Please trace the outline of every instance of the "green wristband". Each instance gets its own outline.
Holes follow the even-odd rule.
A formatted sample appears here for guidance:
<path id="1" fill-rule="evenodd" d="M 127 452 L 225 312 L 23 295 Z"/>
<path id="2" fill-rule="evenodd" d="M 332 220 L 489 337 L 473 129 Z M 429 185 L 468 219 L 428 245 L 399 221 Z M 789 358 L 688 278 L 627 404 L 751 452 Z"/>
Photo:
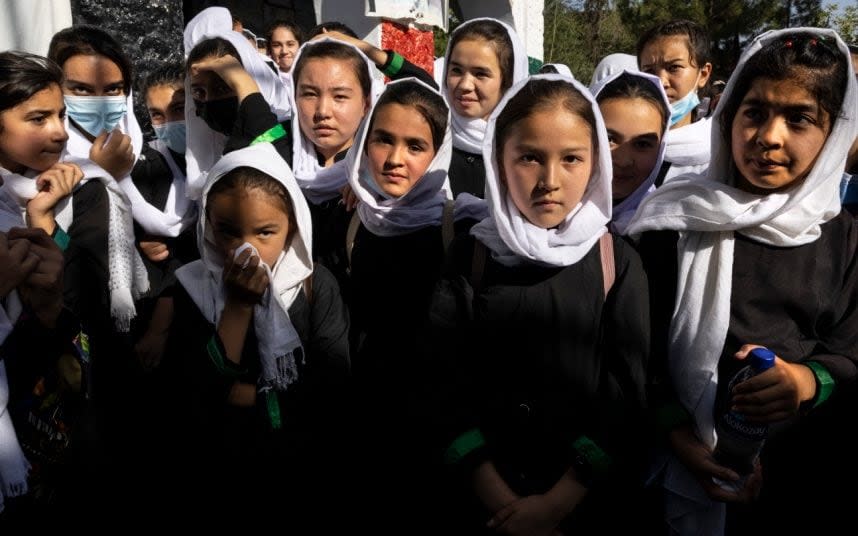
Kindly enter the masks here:
<path id="1" fill-rule="evenodd" d="M 63 252 L 67 249 L 70 242 L 70 238 L 68 234 L 57 224 L 52 237 L 54 241 L 59 247 Z"/>
<path id="2" fill-rule="evenodd" d="M 268 415 L 272 428 L 276 430 L 282 428 L 282 421 L 278 397 L 276 391 L 272 390 L 265 391 L 265 393 Z"/>
<path id="3" fill-rule="evenodd" d="M 835 381 L 826 367 L 820 363 L 815 361 L 807 361 L 803 363 L 813 372 L 817 385 L 815 400 L 812 407 L 816 408 L 827 400 L 833 392 L 835 385 Z"/>
<path id="4" fill-rule="evenodd" d="M 391 57 L 389 64 L 384 68 L 383 73 L 389 76 L 395 76 L 399 72 L 402 67 L 404 63 L 404 58 L 396 52 L 390 51 Z"/>
<path id="5" fill-rule="evenodd" d="M 595 474 L 604 473 L 608 471 L 613 463 L 610 456 L 588 437 L 582 435 L 573 443 L 573 447 L 589 464 L 592 468 Z"/>
<path id="6" fill-rule="evenodd" d="M 454 464 L 460 461 L 470 453 L 485 445 L 485 439 L 479 429 L 475 428 L 462 434 L 455 440 L 451 444 L 446 451 L 444 457 L 445 464 Z"/>

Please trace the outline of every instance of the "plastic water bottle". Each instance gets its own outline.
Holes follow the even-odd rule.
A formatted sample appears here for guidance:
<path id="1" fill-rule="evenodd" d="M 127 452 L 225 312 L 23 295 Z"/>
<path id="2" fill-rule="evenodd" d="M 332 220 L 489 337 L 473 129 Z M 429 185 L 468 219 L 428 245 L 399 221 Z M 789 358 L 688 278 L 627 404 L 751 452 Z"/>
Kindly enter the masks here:
<path id="1" fill-rule="evenodd" d="M 740 481 L 726 481 L 715 478 L 715 482 L 727 491 L 738 492 L 743 488 L 749 476 L 753 473 L 754 465 L 764 444 L 768 430 L 768 424 L 748 422 L 743 414 L 728 409 L 716 422 L 717 442 L 713 456 L 719 464 L 730 468 L 740 475 Z M 775 354 L 768 349 L 760 347 L 752 350 L 748 356 L 749 364 L 734 375 L 728 385 L 728 392 L 732 392 L 733 388 L 738 384 L 774 366 L 775 362 Z"/>

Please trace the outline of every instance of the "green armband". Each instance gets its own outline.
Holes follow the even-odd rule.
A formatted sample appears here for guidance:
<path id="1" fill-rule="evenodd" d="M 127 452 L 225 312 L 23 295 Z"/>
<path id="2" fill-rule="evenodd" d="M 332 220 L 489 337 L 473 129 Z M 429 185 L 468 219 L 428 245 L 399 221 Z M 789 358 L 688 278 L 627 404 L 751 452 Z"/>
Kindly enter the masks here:
<path id="1" fill-rule="evenodd" d="M 287 136 L 287 132 L 281 124 L 278 124 L 256 137 L 249 145 L 254 145 L 260 143 L 272 143 L 282 138 Z"/>
<path id="2" fill-rule="evenodd" d="M 55 227 L 52 237 L 54 241 L 59 247 L 63 252 L 67 249 L 70 242 L 70 238 L 68 234 L 57 224 Z"/>
<path id="3" fill-rule="evenodd" d="M 279 401 L 276 391 L 272 390 L 265 391 L 267 411 L 272 428 L 276 430 L 282 428 L 282 422 Z"/>
<path id="4" fill-rule="evenodd" d="M 455 464 L 464 458 L 470 453 L 485 445 L 485 439 L 479 429 L 475 428 L 462 434 L 455 440 L 451 444 L 446 451 L 444 457 L 445 464 Z"/>
<path id="5" fill-rule="evenodd" d="M 404 63 L 404 58 L 400 55 L 394 51 L 390 51 L 389 53 L 391 57 L 388 63 L 384 68 L 382 72 L 388 76 L 394 76 L 398 74 Z"/>
<path id="6" fill-rule="evenodd" d="M 573 443 L 573 447 L 587 462 L 593 470 L 594 475 L 605 473 L 610 469 L 613 463 L 611 457 L 594 442 L 587 437 L 582 435 Z"/>
<path id="7" fill-rule="evenodd" d="M 234 366 L 230 366 L 227 359 L 225 359 L 216 335 L 213 335 L 209 340 L 206 346 L 207 353 L 218 372 L 224 375 L 231 376 L 237 376 L 242 372 Z"/>
<path id="8" fill-rule="evenodd" d="M 818 362 L 814 361 L 807 361 L 803 363 L 813 372 L 816 382 L 816 393 L 812 407 L 815 408 L 822 404 L 830 397 L 834 390 L 835 385 L 835 381 L 825 366 Z"/>

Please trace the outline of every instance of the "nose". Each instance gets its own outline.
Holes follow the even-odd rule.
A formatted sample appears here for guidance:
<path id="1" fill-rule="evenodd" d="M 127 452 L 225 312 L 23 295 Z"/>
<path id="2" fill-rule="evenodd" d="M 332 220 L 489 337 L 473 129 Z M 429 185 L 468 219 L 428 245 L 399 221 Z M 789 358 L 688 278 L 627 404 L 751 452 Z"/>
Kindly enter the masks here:
<path id="1" fill-rule="evenodd" d="M 759 126 L 755 140 L 757 144 L 766 149 L 772 149 L 781 147 L 783 143 L 783 139 L 784 132 L 787 127 L 784 119 L 774 115 L 772 115 Z"/>
<path id="2" fill-rule="evenodd" d="M 61 117 L 57 116 L 51 122 L 51 136 L 54 141 L 59 142 L 65 143 L 69 137 L 67 132 L 65 128 L 64 121 Z"/>
<path id="3" fill-rule="evenodd" d="M 540 176 L 538 186 L 542 189 L 550 192 L 559 189 L 560 185 L 559 174 L 559 163 L 550 162 L 543 166 Z"/>
<path id="4" fill-rule="evenodd" d="M 400 144 L 394 144 L 388 152 L 387 157 L 385 163 L 386 167 L 390 168 L 397 167 L 403 164 L 403 154 L 406 148 Z"/>
<path id="5" fill-rule="evenodd" d="M 457 84 L 457 88 L 465 92 L 473 90 L 475 86 L 474 81 L 474 77 L 469 73 L 464 73 L 460 78 Z"/>
<path id="6" fill-rule="evenodd" d="M 315 119 L 323 119 L 331 116 L 331 99 L 325 96 L 321 96 L 317 101 L 315 112 Z"/>
<path id="7" fill-rule="evenodd" d="M 617 146 L 611 151 L 612 161 L 615 168 L 622 169 L 633 166 L 634 162 L 633 156 L 624 143 Z"/>
<path id="8" fill-rule="evenodd" d="M 656 73 L 661 82 L 664 89 L 666 90 L 670 88 L 670 83 L 669 74 L 666 69 L 659 69 Z"/>

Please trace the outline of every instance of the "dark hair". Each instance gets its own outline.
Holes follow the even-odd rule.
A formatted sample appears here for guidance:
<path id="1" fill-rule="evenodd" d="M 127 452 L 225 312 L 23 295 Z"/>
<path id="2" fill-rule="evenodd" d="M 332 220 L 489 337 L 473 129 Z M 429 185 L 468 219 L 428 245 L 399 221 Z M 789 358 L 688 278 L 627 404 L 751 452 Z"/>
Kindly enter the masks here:
<path id="1" fill-rule="evenodd" d="M 709 37 L 706 31 L 701 25 L 689 20 L 678 19 L 666 22 L 650 29 L 642 35 L 638 41 L 636 50 L 639 64 L 640 64 L 642 51 L 648 43 L 659 38 L 671 36 L 685 36 L 688 41 L 689 55 L 692 66 L 700 69 L 707 63 L 711 62 L 711 46 Z"/>
<path id="2" fill-rule="evenodd" d="M 388 86 L 376 104 L 368 129 L 371 133 L 376 113 L 384 106 L 390 104 L 397 104 L 412 107 L 426 120 L 429 125 L 432 136 L 433 147 L 436 152 L 443 142 L 447 124 L 447 118 L 449 110 L 445 102 L 441 96 L 418 83 L 410 82 L 402 82 Z"/>
<path id="3" fill-rule="evenodd" d="M 285 28 L 293 34 L 299 45 L 304 42 L 303 33 L 300 27 L 293 22 L 282 19 L 277 19 L 268 28 L 266 35 L 266 40 L 269 53 L 270 53 L 271 42 L 273 38 L 273 33 L 276 29 Z"/>
<path id="4" fill-rule="evenodd" d="M 185 76 L 185 69 L 183 65 L 179 63 L 167 63 L 159 66 L 148 75 L 144 80 L 142 91 L 144 98 L 148 92 L 152 87 L 164 85 L 176 88 L 183 88 Z"/>
<path id="5" fill-rule="evenodd" d="M 206 216 L 208 219 L 208 202 L 217 195 L 231 191 L 238 190 L 246 192 L 253 190 L 259 190 L 275 198 L 281 203 L 281 207 L 287 215 L 289 223 L 289 230 L 286 241 L 286 245 L 290 244 L 297 229 L 297 221 L 292 200 L 286 188 L 282 183 L 261 170 L 247 166 L 240 166 L 229 171 L 213 184 L 207 195 L 207 212 Z"/>
<path id="6" fill-rule="evenodd" d="M 190 68 L 191 65 L 204 59 L 210 57 L 221 57 L 229 55 L 235 57 L 241 64 L 242 62 L 239 52 L 231 42 L 223 38 L 217 37 L 201 40 L 197 45 L 195 45 L 188 55 L 186 62 L 186 68 Z"/>
<path id="7" fill-rule="evenodd" d="M 53 35 L 49 46 L 48 57 L 62 68 L 67 60 L 76 55 L 100 55 L 107 58 L 117 65 L 123 76 L 124 94 L 129 94 L 133 78 L 133 70 L 131 61 L 123 51 L 119 43 L 110 34 L 99 28 L 87 25 L 81 25 L 64 29 Z"/>
<path id="8" fill-rule="evenodd" d="M 747 61 L 740 72 L 736 72 L 731 92 L 720 113 L 720 125 L 722 138 L 728 145 L 731 141 L 732 123 L 744 98 L 754 81 L 761 77 L 775 81 L 790 80 L 804 87 L 816 100 L 827 115 L 831 126 L 838 116 L 844 100 L 849 74 L 851 70 L 846 59 L 832 39 L 819 36 L 811 32 L 801 32 L 793 34 L 788 34 L 766 44 Z"/>
<path id="9" fill-rule="evenodd" d="M 312 28 L 308 33 L 307 40 L 309 40 L 318 35 L 324 33 L 323 30 L 336 31 L 344 34 L 356 39 L 360 39 L 359 38 L 355 31 L 345 24 L 337 21 L 327 21 L 329 22 L 324 22 Z"/>
<path id="10" fill-rule="evenodd" d="M 354 73 L 360 84 L 364 97 L 368 97 L 371 93 L 372 81 L 367 66 L 365 57 L 352 47 L 341 42 L 329 41 L 322 41 L 317 44 L 308 45 L 303 48 L 298 60 L 292 69 L 294 84 L 297 89 L 301 71 L 310 60 L 317 59 L 333 59 L 346 61 L 351 63 Z"/>
<path id="11" fill-rule="evenodd" d="M 53 62 L 43 57 L 19 51 L 9 51 L 0 53 L 0 112 L 12 108 L 29 99 L 39 92 L 54 85 L 61 86 L 64 78 L 62 70 Z"/>
<path id="12" fill-rule="evenodd" d="M 496 54 L 501 73 L 501 88 L 503 93 L 512 86 L 514 73 L 514 57 L 513 44 L 509 34 L 505 27 L 497 21 L 491 20 L 477 20 L 479 21 L 465 24 L 456 29 L 448 44 L 451 55 L 457 44 L 462 41 L 473 40 L 482 40 L 488 42 Z"/>
<path id="13" fill-rule="evenodd" d="M 652 82 L 641 77 L 627 73 L 623 73 L 605 86 L 595 98 L 599 104 L 612 99 L 641 99 L 650 102 L 658 111 L 662 120 L 662 135 L 666 127 L 667 120 L 670 116 L 670 111 L 661 94 Z"/>
<path id="14" fill-rule="evenodd" d="M 523 120 L 538 112 L 555 109 L 559 105 L 569 112 L 582 118 L 589 126 L 594 150 L 598 148 L 598 138 L 596 134 L 596 119 L 589 101 L 570 83 L 556 80 L 530 79 L 516 95 L 511 98 L 496 119 L 495 130 L 495 152 L 500 154 L 513 126 Z"/>

